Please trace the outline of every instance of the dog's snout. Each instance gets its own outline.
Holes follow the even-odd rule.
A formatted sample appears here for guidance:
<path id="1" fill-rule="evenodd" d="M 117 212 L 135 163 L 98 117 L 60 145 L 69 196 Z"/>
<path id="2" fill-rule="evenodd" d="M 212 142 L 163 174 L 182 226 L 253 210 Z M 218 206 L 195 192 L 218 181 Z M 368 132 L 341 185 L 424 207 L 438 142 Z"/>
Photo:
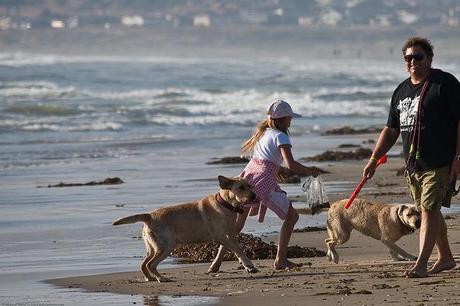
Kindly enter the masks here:
<path id="1" fill-rule="evenodd" d="M 256 198 L 256 194 L 253 192 L 252 192 L 250 197 L 250 201 L 254 201 Z"/>
<path id="2" fill-rule="evenodd" d="M 421 221 L 419 218 L 417 221 L 416 219 L 415 225 L 417 229 L 419 229 L 421 225 Z"/>

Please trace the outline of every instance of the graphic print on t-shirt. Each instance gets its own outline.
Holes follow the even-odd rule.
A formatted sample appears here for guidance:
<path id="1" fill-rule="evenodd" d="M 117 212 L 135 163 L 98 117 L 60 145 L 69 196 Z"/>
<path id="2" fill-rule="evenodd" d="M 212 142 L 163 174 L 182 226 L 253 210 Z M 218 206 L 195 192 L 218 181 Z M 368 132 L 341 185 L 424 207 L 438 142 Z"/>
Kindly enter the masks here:
<path id="1" fill-rule="evenodd" d="M 399 110 L 400 128 L 400 132 L 411 132 L 413 128 L 414 123 L 418 108 L 419 100 L 419 96 L 414 97 L 416 98 L 407 97 L 404 99 L 399 101 L 397 108 Z"/>

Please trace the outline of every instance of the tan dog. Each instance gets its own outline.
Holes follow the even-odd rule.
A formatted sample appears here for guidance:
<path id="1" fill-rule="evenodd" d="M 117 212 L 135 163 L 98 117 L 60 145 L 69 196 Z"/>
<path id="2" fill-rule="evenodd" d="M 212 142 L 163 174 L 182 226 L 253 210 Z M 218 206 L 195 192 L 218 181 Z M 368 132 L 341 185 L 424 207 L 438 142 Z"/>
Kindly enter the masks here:
<path id="1" fill-rule="evenodd" d="M 417 260 L 415 256 L 409 254 L 394 243 L 403 236 L 412 233 L 419 228 L 421 223 L 420 214 L 413 205 L 402 205 L 374 204 L 362 199 L 355 199 L 350 207 L 346 210 L 344 206 L 348 199 L 334 202 L 328 212 L 327 229 L 329 236 L 325 241 L 328 249 L 327 254 L 329 261 L 339 262 L 339 257 L 334 246 L 347 242 L 353 229 L 357 230 L 363 234 L 379 240 L 389 248 L 391 256 L 395 260 Z"/>
<path id="2" fill-rule="evenodd" d="M 221 189 L 217 194 L 210 195 L 198 201 L 161 208 L 149 214 L 140 214 L 126 217 L 115 221 L 113 225 L 127 224 L 138 222 L 144 222 L 143 237 L 146 248 L 146 257 L 141 264 L 141 269 L 146 281 L 153 281 L 155 276 L 157 282 L 170 281 L 166 278 L 161 276 L 157 270 L 157 265 L 171 253 L 177 244 L 208 242 L 217 242 L 234 252 L 247 271 L 254 274 L 257 270 L 239 246 L 237 239 L 237 231 L 235 223 L 237 212 L 243 212 L 243 205 L 254 200 L 256 196 L 247 182 L 241 178 L 232 179 L 220 176 L 218 178 Z"/>

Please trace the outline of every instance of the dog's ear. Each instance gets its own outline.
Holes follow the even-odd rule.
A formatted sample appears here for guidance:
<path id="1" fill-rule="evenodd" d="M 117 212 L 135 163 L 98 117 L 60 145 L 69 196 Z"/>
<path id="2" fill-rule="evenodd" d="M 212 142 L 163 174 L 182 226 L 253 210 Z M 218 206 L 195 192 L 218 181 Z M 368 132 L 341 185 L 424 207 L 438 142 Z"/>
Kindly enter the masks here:
<path id="1" fill-rule="evenodd" d="M 399 204 L 397 211 L 397 215 L 401 218 L 403 218 L 404 211 L 410 208 L 409 207 L 409 206 L 402 204 L 400 206 Z"/>
<path id="2" fill-rule="evenodd" d="M 234 180 L 231 179 L 220 175 L 218 177 L 220 188 L 228 190 L 232 190 L 231 189 L 234 183 Z"/>

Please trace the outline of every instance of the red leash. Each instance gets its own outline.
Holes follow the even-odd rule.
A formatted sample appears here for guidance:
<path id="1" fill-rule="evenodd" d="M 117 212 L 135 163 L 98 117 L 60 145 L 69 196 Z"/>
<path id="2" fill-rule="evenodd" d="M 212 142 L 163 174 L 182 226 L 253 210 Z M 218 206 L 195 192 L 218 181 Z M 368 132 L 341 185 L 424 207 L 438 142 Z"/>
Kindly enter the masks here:
<path id="1" fill-rule="evenodd" d="M 368 178 L 367 176 L 364 176 L 361 180 L 360 182 L 353 192 L 345 206 L 346 209 L 348 209 L 351 205 L 353 201 L 356 197 L 366 182 L 367 182 Z M 381 164 L 386 163 L 387 161 L 387 155 L 385 155 L 382 157 L 377 161 L 376 168 Z"/>

